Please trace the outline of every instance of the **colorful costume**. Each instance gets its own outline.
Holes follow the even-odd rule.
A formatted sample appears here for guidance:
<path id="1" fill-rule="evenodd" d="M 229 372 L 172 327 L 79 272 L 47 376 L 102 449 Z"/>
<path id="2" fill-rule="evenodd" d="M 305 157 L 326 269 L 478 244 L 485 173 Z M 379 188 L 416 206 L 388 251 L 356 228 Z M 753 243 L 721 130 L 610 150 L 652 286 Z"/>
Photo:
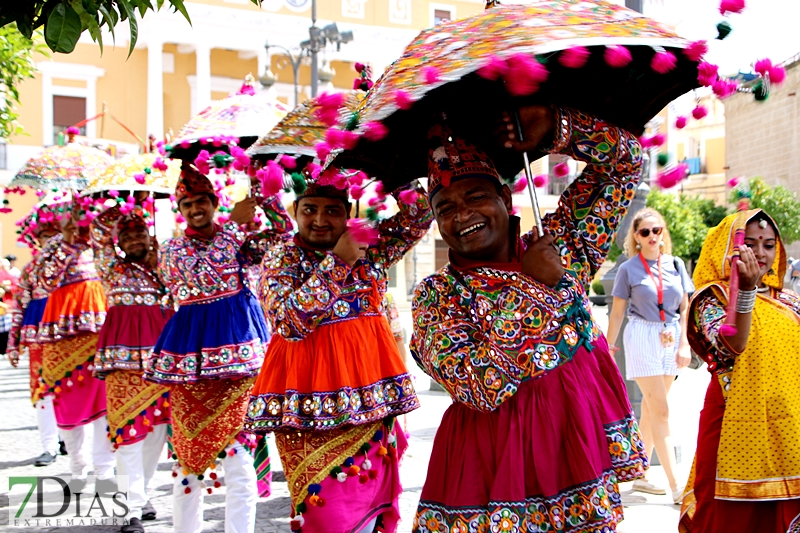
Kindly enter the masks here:
<path id="1" fill-rule="evenodd" d="M 147 501 L 146 488 L 155 471 L 161 451 L 166 440 L 170 414 L 167 387 L 143 380 L 144 365 L 166 322 L 174 313 L 173 299 L 150 266 L 122 259 L 117 255 L 113 236 L 126 229 L 147 229 L 145 221 L 136 214 L 122 216 L 118 207 L 112 207 L 94 220 L 91 235 L 96 266 L 102 278 L 108 300 L 108 313 L 99 337 L 95 361 L 95 376 L 105 380 L 108 417 L 108 434 L 117 452 L 118 473 L 128 476 L 128 519 L 134 518 L 141 519 L 142 509 Z"/>
<path id="2" fill-rule="evenodd" d="M 202 527 L 202 476 L 220 457 L 226 472 L 226 526 L 238 531 L 252 530 L 255 518 L 256 482 L 253 460 L 243 446 L 255 447 L 249 436 L 240 435 L 252 383 L 261 365 L 268 336 L 263 310 L 245 283 L 246 267 L 260 261 L 264 251 L 288 232 L 291 224 L 278 198 L 259 199 L 269 227 L 261 232 L 248 234 L 232 221 L 216 227 L 212 237 L 208 238 L 188 227 L 185 235 L 168 241 L 160 249 L 159 276 L 181 307 L 165 326 L 154 349 L 151 363 L 146 370 L 146 379 L 169 386 L 173 421 L 172 445 L 183 474 L 175 478 L 174 505 L 176 531 L 200 531 Z M 176 193 L 178 200 L 203 194 L 214 195 L 214 190 L 208 179 L 195 171 L 184 169 Z M 268 493 L 268 476 L 260 493 Z"/>
<path id="3" fill-rule="evenodd" d="M 381 514 L 384 531 L 394 533 L 399 517 L 397 502 L 401 490 L 397 460 L 406 448 L 405 436 L 393 419 L 420 406 L 385 316 L 382 304 L 389 269 L 426 234 L 433 219 L 423 191 L 413 205 L 400 205 L 400 212 L 379 224 L 379 239 L 352 268 L 331 252 L 308 247 L 298 235 L 273 249 L 264 262 L 260 296 L 274 332 L 250 402 L 245 429 L 260 433 L 274 431 L 297 515 L 292 530 L 302 526 L 303 531 L 333 533 L 358 531 Z"/>
<path id="4" fill-rule="evenodd" d="M 522 273 L 522 258 L 531 235 L 519 237 L 519 220 L 511 216 L 512 263 L 470 261 L 450 251 L 450 263 L 418 285 L 412 307 L 414 327 L 410 350 L 421 367 L 448 391 L 456 402 L 447 410 L 437 433 L 414 525 L 415 532 L 519 531 L 610 532 L 624 516 L 617 483 L 642 477 L 648 462 L 623 383 L 604 337 L 590 316 L 586 288 L 605 258 L 640 176 L 642 155 L 635 136 L 575 110 L 556 110 L 555 142 L 550 152 L 564 153 L 588 165 L 564 193 L 555 212 L 544 217 L 545 231 L 553 235 L 567 273 L 553 289 Z M 446 131 L 433 132 L 432 155 L 429 189 L 435 193 L 445 179 L 498 176 L 486 156 Z"/>
<path id="5" fill-rule="evenodd" d="M 91 246 L 77 235 L 74 244 L 66 243 L 59 234 L 51 239 L 42 251 L 41 283 L 49 295 L 39 330 L 38 340 L 43 346 L 42 378 L 49 391 L 55 393 L 54 405 L 57 422 L 71 460 L 73 477 L 84 478 L 88 469 L 81 453 L 84 434 L 83 426 L 91 422 L 94 426 L 93 460 L 95 474 L 100 480 L 113 477 L 114 453 L 106 437 L 106 400 L 104 383 L 92 375 L 98 335 L 106 316 L 106 298 L 94 264 Z"/>
<path id="6" fill-rule="evenodd" d="M 694 272 L 694 281 L 698 289 L 691 302 L 688 335 L 692 348 L 706 360 L 712 377 L 701 414 L 697 449 L 691 477 L 685 491 L 681 513 L 680 531 L 710 533 L 795 533 L 800 531 L 800 409 L 800 351 L 791 348 L 800 346 L 800 296 L 782 288 L 787 261 L 784 247 L 778 235 L 776 256 L 771 271 L 762 279 L 769 292 L 757 294 L 750 332 L 745 349 L 740 353 L 732 349 L 720 332 L 727 313 L 731 253 L 735 230 L 742 227 L 761 210 L 752 210 L 729 216 L 709 232 Z"/>

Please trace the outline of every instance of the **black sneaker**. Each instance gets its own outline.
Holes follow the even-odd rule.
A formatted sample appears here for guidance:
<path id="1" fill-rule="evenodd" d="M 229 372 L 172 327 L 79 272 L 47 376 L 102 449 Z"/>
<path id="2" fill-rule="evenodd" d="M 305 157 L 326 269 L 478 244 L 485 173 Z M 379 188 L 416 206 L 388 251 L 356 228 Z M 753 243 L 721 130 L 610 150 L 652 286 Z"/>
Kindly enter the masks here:
<path id="1" fill-rule="evenodd" d="M 99 494 L 112 494 L 118 492 L 118 487 L 116 482 L 114 478 L 107 479 L 96 479 L 95 484 L 95 492 Z"/>
<path id="2" fill-rule="evenodd" d="M 60 440 L 59 443 L 59 449 L 58 453 L 63 456 L 69 455 L 68 454 L 66 447 L 65 442 Z"/>
<path id="3" fill-rule="evenodd" d="M 144 533 L 144 528 L 140 520 L 136 518 L 131 518 L 128 524 L 122 526 L 120 531 L 123 533 Z"/>
<path id="4" fill-rule="evenodd" d="M 148 500 L 142 510 L 142 521 L 147 521 L 156 520 L 157 515 L 156 510 L 150 501 Z"/>
<path id="5" fill-rule="evenodd" d="M 55 461 L 57 456 L 49 452 L 44 452 L 35 460 L 34 465 L 37 467 L 42 467 L 47 466 L 51 464 Z"/>

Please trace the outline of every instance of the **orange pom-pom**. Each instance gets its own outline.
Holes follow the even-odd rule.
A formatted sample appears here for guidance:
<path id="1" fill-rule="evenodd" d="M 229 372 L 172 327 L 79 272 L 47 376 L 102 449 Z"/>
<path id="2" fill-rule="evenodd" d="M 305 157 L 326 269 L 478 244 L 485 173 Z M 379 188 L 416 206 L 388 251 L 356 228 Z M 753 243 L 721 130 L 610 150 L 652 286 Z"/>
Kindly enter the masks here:
<path id="1" fill-rule="evenodd" d="M 165 400 L 162 405 L 165 407 L 169 407 L 169 401 Z"/>
<path id="2" fill-rule="evenodd" d="M 354 476 L 358 475 L 360 471 L 360 467 L 356 466 L 357 465 L 353 465 L 348 468 L 348 473 L 347 471 L 348 476 Z"/>
<path id="3" fill-rule="evenodd" d="M 385 446 L 380 446 L 377 452 L 377 455 L 381 457 L 386 456 L 388 452 Z"/>
<path id="4" fill-rule="evenodd" d="M 82 381 L 84 380 L 84 376 L 82 374 L 77 377 L 78 381 Z"/>
<path id="5" fill-rule="evenodd" d="M 311 495 L 308 499 L 309 504 L 313 506 L 317 506 L 319 501 L 319 496 L 315 495 Z"/>

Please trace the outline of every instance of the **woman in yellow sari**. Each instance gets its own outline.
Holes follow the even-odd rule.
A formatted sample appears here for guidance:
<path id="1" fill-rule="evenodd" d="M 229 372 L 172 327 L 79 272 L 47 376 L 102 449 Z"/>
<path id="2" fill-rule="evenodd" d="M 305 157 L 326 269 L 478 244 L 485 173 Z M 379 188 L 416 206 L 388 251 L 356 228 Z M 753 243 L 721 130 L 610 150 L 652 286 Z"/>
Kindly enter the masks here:
<path id="1" fill-rule="evenodd" d="M 688 336 L 692 348 L 706 360 L 713 377 L 709 386 L 700 420 L 698 446 L 692 473 L 684 497 L 679 530 L 683 532 L 722 533 L 800 533 L 800 296 L 781 287 L 786 267 L 786 256 L 776 223 L 762 210 L 750 210 L 729 216 L 709 232 L 694 274 L 694 283 L 698 287 L 691 304 Z M 726 312 L 735 231 L 743 229 L 746 233 L 738 264 L 740 288 L 736 302 L 736 333 L 729 337 L 722 333 Z"/>

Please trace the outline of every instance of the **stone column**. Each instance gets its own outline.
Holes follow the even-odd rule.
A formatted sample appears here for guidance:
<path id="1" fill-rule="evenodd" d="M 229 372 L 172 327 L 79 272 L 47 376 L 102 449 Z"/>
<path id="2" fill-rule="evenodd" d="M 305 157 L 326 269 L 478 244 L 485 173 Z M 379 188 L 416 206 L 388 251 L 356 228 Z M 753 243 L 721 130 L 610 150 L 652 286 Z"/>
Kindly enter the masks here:
<path id="1" fill-rule="evenodd" d="M 154 39 L 150 39 L 147 44 L 148 51 L 147 66 L 147 107 L 146 122 L 147 134 L 153 134 L 158 140 L 163 139 L 164 133 L 163 77 L 163 44 L 160 40 Z"/>
<path id="2" fill-rule="evenodd" d="M 197 44 L 195 49 L 196 59 L 196 112 L 200 112 L 210 105 L 211 101 L 211 77 L 210 58 L 211 48 L 206 44 Z"/>

